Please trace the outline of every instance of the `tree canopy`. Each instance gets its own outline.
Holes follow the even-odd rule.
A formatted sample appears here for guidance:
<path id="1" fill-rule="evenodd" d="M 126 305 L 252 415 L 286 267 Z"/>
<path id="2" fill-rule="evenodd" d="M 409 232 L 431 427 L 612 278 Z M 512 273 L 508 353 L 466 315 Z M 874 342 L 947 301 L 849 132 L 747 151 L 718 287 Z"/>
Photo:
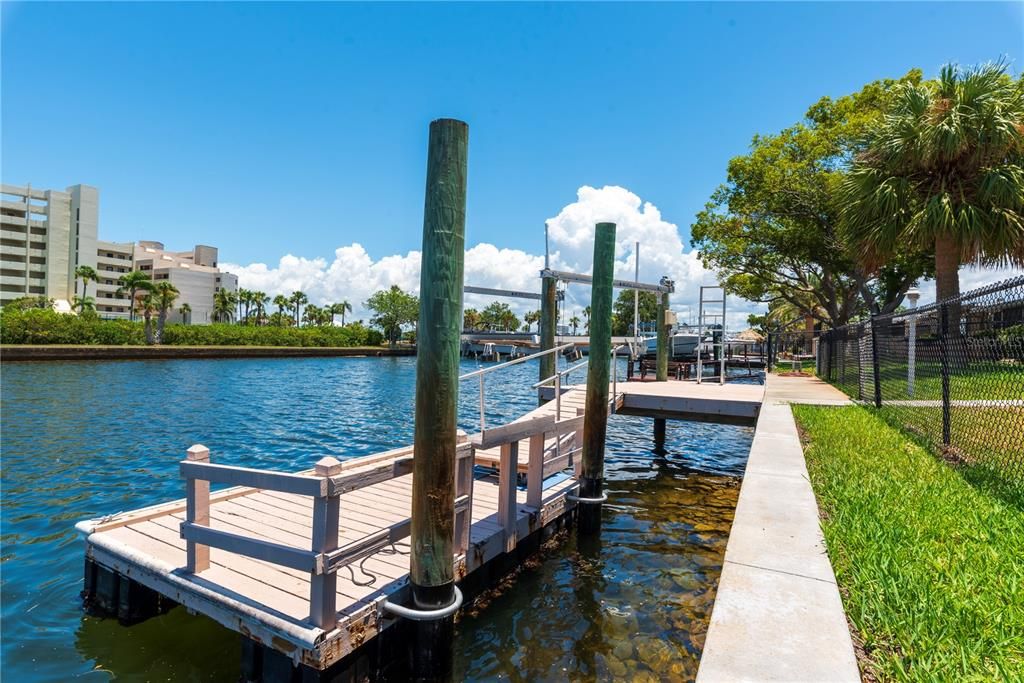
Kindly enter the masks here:
<path id="1" fill-rule="evenodd" d="M 419 298 L 407 293 L 394 284 L 390 289 L 377 291 L 365 303 L 366 308 L 374 312 L 370 323 L 383 330 L 390 346 L 394 346 L 401 337 L 403 326 L 412 324 L 417 321 L 419 312 Z"/>
<path id="2" fill-rule="evenodd" d="M 630 333 L 634 320 L 634 290 L 621 290 L 613 304 L 612 335 L 626 335 Z M 643 323 L 657 320 L 658 300 L 657 296 L 654 292 L 646 291 L 640 291 L 639 308 L 639 321 Z M 586 328 L 589 333 L 590 306 L 584 312 L 586 320 Z"/>
<path id="3" fill-rule="evenodd" d="M 697 248 L 706 267 L 716 270 L 728 292 L 757 302 L 787 302 L 801 312 L 831 326 L 844 325 L 861 312 L 890 312 L 899 305 L 905 292 L 918 279 L 932 273 L 928 250 L 910 244 L 900 249 L 884 264 L 863 264 L 840 228 L 840 186 L 853 158 L 862 148 L 865 134 L 892 101 L 899 83 L 919 84 L 922 73 L 915 69 L 900 79 L 875 81 L 856 93 L 835 100 L 826 96 L 809 108 L 803 121 L 778 133 L 754 136 L 749 154 L 731 159 L 726 183 L 717 188 L 691 228 L 692 245 Z"/>

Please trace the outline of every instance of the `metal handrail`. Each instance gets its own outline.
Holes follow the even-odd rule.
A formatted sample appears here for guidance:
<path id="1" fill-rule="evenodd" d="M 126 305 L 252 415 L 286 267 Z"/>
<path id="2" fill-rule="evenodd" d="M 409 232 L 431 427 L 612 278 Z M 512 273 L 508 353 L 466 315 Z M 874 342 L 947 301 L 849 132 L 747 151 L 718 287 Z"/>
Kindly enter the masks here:
<path id="1" fill-rule="evenodd" d="M 517 364 L 563 350 L 567 348 L 575 346 L 574 342 L 554 347 L 554 348 L 520 357 L 497 365 L 473 371 L 459 377 L 460 381 L 499 370 L 509 366 Z"/>
<path id="2" fill-rule="evenodd" d="M 493 366 L 476 370 L 460 376 L 459 381 L 465 380 L 475 377 L 479 377 L 479 401 L 480 433 L 484 433 L 485 427 L 485 384 L 484 379 L 486 374 L 492 372 L 533 359 L 539 358 L 546 355 L 556 353 L 570 347 L 574 347 L 576 343 L 568 343 L 541 352 L 528 355 L 518 358 Z"/>

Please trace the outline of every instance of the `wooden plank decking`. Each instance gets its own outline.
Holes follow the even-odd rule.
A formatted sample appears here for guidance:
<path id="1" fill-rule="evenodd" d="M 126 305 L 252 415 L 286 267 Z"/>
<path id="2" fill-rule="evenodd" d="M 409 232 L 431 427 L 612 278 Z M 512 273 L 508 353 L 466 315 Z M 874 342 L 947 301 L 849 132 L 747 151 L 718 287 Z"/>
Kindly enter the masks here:
<path id="1" fill-rule="evenodd" d="M 182 524 L 187 519 L 185 499 L 78 524 L 87 539 L 87 557 L 97 564 L 145 586 L 317 670 L 327 668 L 377 634 L 391 621 L 382 610 L 383 601 L 403 602 L 407 596 L 409 557 L 400 546 L 376 552 L 337 571 L 337 628 L 323 630 L 311 621 L 311 573 L 210 547 L 210 567 L 196 574 L 188 572 Z M 546 479 L 537 505 L 527 505 L 528 491 L 510 488 L 514 477 L 491 474 L 475 479 L 472 484 L 470 542 L 465 554 L 453 558 L 459 579 L 511 548 L 521 539 L 562 517 L 575 504 L 565 498 L 578 484 L 571 473 Z M 552 401 L 507 425 L 496 426 L 459 447 L 473 449 L 473 462 L 498 468 L 503 450 L 516 455 L 516 472 L 530 471 L 530 442 L 544 441 L 544 457 L 533 461 L 543 471 L 563 468 L 582 428 L 585 388 L 577 385 L 562 393 L 560 416 Z M 209 528 L 273 544 L 309 550 L 313 537 L 314 497 L 236 486 L 209 495 Z M 340 494 L 339 548 L 408 521 L 411 510 L 411 473 L 376 482 L 369 474 L 413 454 L 410 447 L 344 462 L 344 476 L 366 473 L 369 485 Z M 610 411 L 633 404 L 656 412 L 705 410 L 714 416 L 756 413 L 764 387 L 671 383 L 621 383 L 609 406 Z M 514 510 L 502 520 L 501 486 L 515 500 Z M 517 440 L 526 428 L 540 423 L 547 427 Z M 556 438 L 562 458 L 554 458 Z M 486 447 L 488 439 L 505 445 Z M 372 576 L 377 580 L 371 585 L 362 585 Z"/>

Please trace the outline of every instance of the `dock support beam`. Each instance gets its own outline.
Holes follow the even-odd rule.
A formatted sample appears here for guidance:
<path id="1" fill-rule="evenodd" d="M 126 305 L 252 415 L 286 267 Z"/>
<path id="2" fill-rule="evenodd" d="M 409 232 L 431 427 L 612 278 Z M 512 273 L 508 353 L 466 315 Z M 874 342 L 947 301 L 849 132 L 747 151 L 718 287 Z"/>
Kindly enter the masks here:
<path id="1" fill-rule="evenodd" d="M 616 227 L 615 223 L 597 223 L 595 233 L 588 367 L 580 484 L 580 497 L 586 499 L 600 498 L 603 493 L 604 458 L 608 413 L 611 342 L 613 277 Z M 599 531 L 602 505 L 598 503 L 580 503 L 580 532 L 593 533 Z"/>
<path id="2" fill-rule="evenodd" d="M 460 335 L 462 318 L 468 137 L 468 124 L 454 119 L 438 119 L 430 127 L 424 219 L 419 312 L 411 533 L 412 546 L 410 575 L 414 608 L 424 610 L 440 609 L 454 602 L 454 508 Z M 444 680 L 450 675 L 452 663 L 453 617 L 429 621 L 417 621 L 412 664 L 413 677 L 419 681 Z"/>
<path id="3" fill-rule="evenodd" d="M 669 294 L 665 292 L 661 294 L 658 309 L 657 332 L 656 381 L 663 382 L 668 380 L 669 338 L 669 326 L 666 320 L 666 314 L 669 309 Z"/>
<path id="4" fill-rule="evenodd" d="M 666 419 L 664 418 L 654 418 L 654 447 L 653 451 L 655 454 L 662 455 L 666 453 L 665 445 L 667 428 Z"/>
<path id="5" fill-rule="evenodd" d="M 540 347 L 541 352 L 555 348 L 555 335 L 557 320 L 557 280 L 550 277 L 542 277 L 542 286 L 541 314 L 540 325 Z M 543 380 L 555 374 L 557 366 L 556 354 L 550 354 L 540 357 L 539 380 Z M 542 404 L 546 401 L 539 398 L 540 388 L 538 394 L 538 405 Z"/>

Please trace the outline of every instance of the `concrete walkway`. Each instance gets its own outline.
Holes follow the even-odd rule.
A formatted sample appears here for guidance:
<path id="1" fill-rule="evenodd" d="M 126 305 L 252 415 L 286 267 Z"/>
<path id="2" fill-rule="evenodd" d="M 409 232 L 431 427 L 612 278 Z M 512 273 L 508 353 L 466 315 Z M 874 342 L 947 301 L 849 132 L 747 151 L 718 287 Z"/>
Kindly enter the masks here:
<path id="1" fill-rule="evenodd" d="M 819 524 L 819 515 L 789 402 L 841 405 L 851 403 L 845 395 L 817 378 L 767 376 L 765 395 L 743 481 L 697 679 L 701 683 L 744 681 L 860 681 L 860 676 L 838 588 Z"/>

